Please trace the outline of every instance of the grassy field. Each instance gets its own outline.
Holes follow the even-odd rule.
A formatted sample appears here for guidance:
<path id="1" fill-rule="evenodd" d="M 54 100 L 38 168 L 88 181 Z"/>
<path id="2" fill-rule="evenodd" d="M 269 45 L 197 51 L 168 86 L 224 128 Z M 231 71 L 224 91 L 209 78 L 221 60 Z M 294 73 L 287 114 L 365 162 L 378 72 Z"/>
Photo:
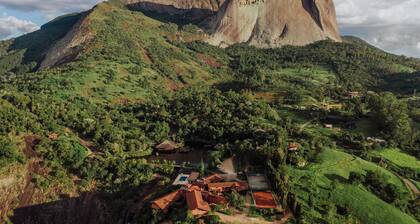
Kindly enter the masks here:
<path id="1" fill-rule="evenodd" d="M 402 190 L 407 191 L 404 184 L 402 183 L 400 179 L 391 172 L 373 163 L 364 160 L 358 157 L 351 155 L 347 153 L 335 150 L 326 150 L 320 155 L 319 159 L 320 163 L 317 163 L 308 167 L 309 170 L 314 172 L 319 178 L 326 185 L 330 184 L 330 179 L 326 178 L 322 178 L 326 175 L 329 176 L 340 176 L 346 179 L 348 179 L 350 172 L 354 172 L 365 173 L 369 170 L 372 171 L 378 171 L 387 178 L 390 183 L 394 184 L 402 189 Z"/>
<path id="2" fill-rule="evenodd" d="M 359 218 L 362 222 L 368 224 L 368 223 L 375 224 L 384 223 L 384 219 L 387 223 L 404 224 L 419 223 L 410 216 L 402 212 L 398 209 L 391 205 L 383 201 L 371 193 L 358 186 L 346 185 L 340 184 L 332 194 L 332 197 L 335 202 L 343 206 L 350 208 L 353 214 Z"/>
<path id="3" fill-rule="evenodd" d="M 295 169 L 293 167 L 290 171 L 293 177 L 293 183 L 298 191 L 298 195 L 303 201 L 307 201 L 311 190 L 307 188 L 308 184 L 308 179 L 312 179 L 320 190 L 316 193 L 316 197 L 320 198 L 323 200 L 334 202 L 335 204 L 349 208 L 352 214 L 363 223 L 374 224 L 381 223 L 385 220 L 388 220 L 388 223 L 417 223 L 412 217 L 404 213 L 397 208 L 387 203 L 368 191 L 362 186 L 355 186 L 346 182 L 351 171 L 355 172 L 364 173 L 369 170 L 374 170 L 379 172 L 387 178 L 389 182 L 394 184 L 403 192 L 408 194 L 408 190 L 397 176 L 385 169 L 375 164 L 343 152 L 335 150 L 327 149 L 318 157 L 318 162 L 303 169 Z"/>
<path id="4" fill-rule="evenodd" d="M 399 167 L 412 169 L 418 171 L 416 172 L 420 172 L 420 160 L 419 160 L 413 156 L 407 154 L 398 149 L 385 149 L 378 151 L 374 152 L 375 155 L 379 155 L 380 156 L 386 160 L 398 166 Z"/>

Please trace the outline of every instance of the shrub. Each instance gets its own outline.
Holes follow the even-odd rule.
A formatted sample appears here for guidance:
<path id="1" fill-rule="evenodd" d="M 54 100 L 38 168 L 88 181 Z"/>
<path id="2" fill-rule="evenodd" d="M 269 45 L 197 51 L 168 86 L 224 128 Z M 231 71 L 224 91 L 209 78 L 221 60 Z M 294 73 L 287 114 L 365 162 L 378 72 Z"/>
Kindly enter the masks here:
<path id="1" fill-rule="evenodd" d="M 18 152 L 17 148 L 13 141 L 8 138 L 9 137 L 0 136 L 0 169 L 8 166 L 9 165 L 13 163 L 18 162 L 23 163 L 24 159 L 22 154 Z"/>

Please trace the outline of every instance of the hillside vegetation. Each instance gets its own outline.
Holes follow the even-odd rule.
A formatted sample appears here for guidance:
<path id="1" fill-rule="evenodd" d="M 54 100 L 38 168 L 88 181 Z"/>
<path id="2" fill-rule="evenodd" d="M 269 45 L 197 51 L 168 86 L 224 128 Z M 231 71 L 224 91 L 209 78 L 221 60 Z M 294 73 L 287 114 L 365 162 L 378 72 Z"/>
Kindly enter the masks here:
<path id="1" fill-rule="evenodd" d="M 420 155 L 420 102 L 415 83 L 420 66 L 420 60 L 385 53 L 355 38 L 348 38 L 342 43 L 323 41 L 302 47 L 289 46 L 273 49 L 259 49 L 242 44 L 223 49 L 200 42 L 204 34 L 194 25 L 162 22 L 126 8 L 117 1 L 103 2 L 87 12 L 59 17 L 33 33 L 0 43 L 0 167 L 5 168 L 28 163 L 28 158 L 39 162 L 40 169 L 31 172 L 28 180 L 36 189 L 32 203 L 37 200 L 38 204 L 60 200 L 63 195 L 82 197 L 83 192 L 98 193 L 100 198 L 98 217 L 111 223 L 126 221 L 133 223 L 158 223 L 168 218 L 143 208 L 137 200 L 142 190 L 152 187 L 159 189 L 169 183 L 174 173 L 174 165 L 172 161 L 159 162 L 149 160 L 154 145 L 170 139 L 193 149 L 208 147 L 209 165 L 215 167 L 224 158 L 234 155 L 261 165 L 272 181 L 273 189 L 285 206 L 290 207 L 295 214 L 294 223 L 419 223 L 419 203 L 399 177 L 413 180 L 414 185 L 419 183 L 418 166 Z M 87 27 L 94 36 L 73 58 L 54 67 L 42 70 L 38 69 L 51 46 L 68 32 L 80 19 L 86 21 Z M 22 137 L 35 138 L 33 148 L 36 159 L 27 155 Z M 295 141 L 301 148 L 296 152 L 288 152 L 287 144 Z M 361 97 L 349 98 L 347 93 L 358 91 Z M 340 104 L 332 110 L 326 107 Z M 394 165 L 386 166 L 382 160 Z M 6 215 L 13 221 L 14 215 Z M 191 218 L 190 223 L 199 222 Z"/>

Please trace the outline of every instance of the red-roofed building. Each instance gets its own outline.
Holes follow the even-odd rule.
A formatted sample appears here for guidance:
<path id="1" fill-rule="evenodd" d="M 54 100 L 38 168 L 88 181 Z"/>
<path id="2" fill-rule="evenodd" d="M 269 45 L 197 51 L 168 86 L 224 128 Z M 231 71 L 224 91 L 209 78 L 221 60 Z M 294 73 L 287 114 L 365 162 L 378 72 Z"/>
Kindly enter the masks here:
<path id="1" fill-rule="evenodd" d="M 213 194 L 209 192 L 205 191 L 202 191 L 202 195 L 204 199 L 205 200 L 211 204 L 227 205 L 228 204 L 228 200 L 224 197 L 219 195 Z"/>
<path id="2" fill-rule="evenodd" d="M 160 209 L 165 212 L 167 212 L 172 203 L 173 203 L 180 199 L 183 195 L 183 191 L 182 190 L 178 190 L 176 191 L 171 193 L 153 201 L 152 202 L 152 208 L 156 209 Z"/>
<path id="3" fill-rule="evenodd" d="M 248 189 L 248 184 L 245 182 L 221 182 L 219 183 L 210 183 L 207 185 L 210 192 L 221 192 L 233 190 L 238 191 L 243 191 Z"/>
<path id="4" fill-rule="evenodd" d="M 182 198 L 184 198 L 188 206 L 188 210 L 196 217 L 200 217 L 207 214 L 211 210 L 210 205 L 229 205 L 229 200 L 220 193 L 232 191 L 246 191 L 251 187 L 253 190 L 251 183 L 249 186 L 247 182 L 219 182 L 223 180 L 221 176 L 214 174 L 202 179 L 197 179 L 198 173 L 193 175 L 187 175 L 181 174 L 175 179 L 178 180 L 180 176 L 183 177 L 182 181 L 187 181 L 189 176 L 193 176 L 190 181 L 190 183 L 184 184 L 181 189 L 155 200 L 151 204 L 152 208 L 161 210 L 166 213 L 171 205 Z M 277 208 L 277 203 L 271 192 L 263 192 L 266 190 L 258 190 L 262 192 L 253 193 L 254 202 L 257 208 L 266 209 Z M 261 185 L 259 182 L 254 180 L 257 184 L 257 186 Z M 247 178 L 253 177 L 255 179 L 252 175 Z M 261 179 L 265 180 L 265 177 Z M 260 177 L 264 176 L 256 176 Z"/>
<path id="5" fill-rule="evenodd" d="M 192 186 L 186 193 L 186 197 L 188 208 L 194 216 L 198 217 L 206 214 L 210 211 L 211 211 L 209 204 L 205 201 L 203 199 L 201 189 L 195 186 Z"/>
<path id="6" fill-rule="evenodd" d="M 215 182 L 219 182 L 224 180 L 224 178 L 217 174 L 213 174 L 204 178 L 203 179 L 204 184 L 214 183 Z"/>

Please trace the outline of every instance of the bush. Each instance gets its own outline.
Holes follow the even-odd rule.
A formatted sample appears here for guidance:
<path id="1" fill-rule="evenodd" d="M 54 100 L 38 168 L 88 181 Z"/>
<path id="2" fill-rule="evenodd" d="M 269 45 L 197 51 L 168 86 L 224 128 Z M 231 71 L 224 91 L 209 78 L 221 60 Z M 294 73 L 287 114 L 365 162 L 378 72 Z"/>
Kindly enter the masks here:
<path id="1" fill-rule="evenodd" d="M 365 180 L 364 184 L 367 186 L 370 191 L 385 201 L 389 203 L 394 203 L 405 198 L 406 195 L 403 195 L 395 185 L 388 183 L 387 184 L 386 178 L 379 173 L 380 172 L 371 171 L 367 171 Z"/>
<path id="2" fill-rule="evenodd" d="M 232 205 L 239 210 L 243 210 L 245 207 L 245 198 L 237 192 L 236 191 L 232 191 L 228 196 L 229 196 L 229 200 Z"/>
<path id="3" fill-rule="evenodd" d="M 46 139 L 42 140 L 41 143 L 36 146 L 36 151 L 42 154 L 46 159 L 57 163 L 69 169 L 78 169 L 82 165 L 88 154 L 87 149 L 75 140 L 65 137 L 61 137 L 56 141 L 50 141 Z"/>
<path id="4" fill-rule="evenodd" d="M 220 224 L 222 223 L 220 217 L 216 215 L 212 214 L 207 215 L 204 219 L 205 221 L 205 223 L 210 224 Z"/>
<path id="5" fill-rule="evenodd" d="M 365 182 L 365 176 L 364 178 L 363 174 L 356 172 L 350 172 L 349 179 L 350 183 L 355 184 L 360 184 Z"/>
<path id="6" fill-rule="evenodd" d="M 13 163 L 14 163 L 18 162 L 23 163 L 24 159 L 22 154 L 20 153 L 19 152 L 16 146 L 13 141 L 8 138 L 9 137 L 0 136 L 0 169 L 4 168 Z"/>

